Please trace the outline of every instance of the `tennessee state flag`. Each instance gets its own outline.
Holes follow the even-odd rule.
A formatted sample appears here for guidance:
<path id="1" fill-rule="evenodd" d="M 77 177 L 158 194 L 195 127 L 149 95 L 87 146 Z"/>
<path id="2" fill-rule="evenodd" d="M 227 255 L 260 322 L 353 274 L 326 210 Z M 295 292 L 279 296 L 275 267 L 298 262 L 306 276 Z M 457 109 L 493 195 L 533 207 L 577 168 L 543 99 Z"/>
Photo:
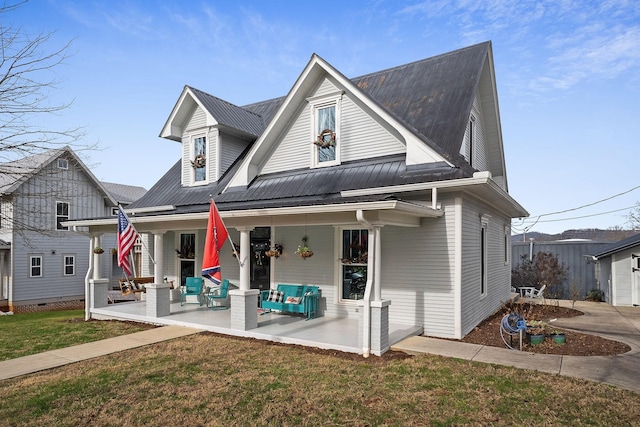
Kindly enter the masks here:
<path id="1" fill-rule="evenodd" d="M 211 200 L 207 231 L 204 250 L 202 270 L 202 276 L 207 278 L 217 285 L 221 284 L 222 278 L 219 257 L 219 253 L 228 237 L 228 232 L 220 216 L 216 206 L 213 200 Z"/>

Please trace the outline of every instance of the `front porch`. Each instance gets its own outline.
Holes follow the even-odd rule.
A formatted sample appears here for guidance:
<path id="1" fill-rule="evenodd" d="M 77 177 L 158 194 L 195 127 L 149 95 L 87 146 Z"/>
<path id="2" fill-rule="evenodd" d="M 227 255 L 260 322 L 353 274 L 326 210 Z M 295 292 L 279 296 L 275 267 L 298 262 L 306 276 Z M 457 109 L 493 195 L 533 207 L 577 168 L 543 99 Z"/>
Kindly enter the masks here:
<path id="1" fill-rule="evenodd" d="M 309 320 L 302 316 L 273 313 L 258 314 L 258 327 L 250 330 L 231 329 L 231 310 L 211 310 L 205 306 L 190 304 L 181 306 L 179 302 L 171 303 L 169 316 L 151 317 L 147 316 L 146 300 L 113 304 L 91 310 L 93 319 L 111 319 L 135 321 L 163 325 L 170 325 L 190 327 L 227 335 L 245 337 L 284 343 L 362 354 L 363 350 L 359 320 L 353 319 L 325 316 Z M 422 327 L 393 324 L 389 323 L 389 347 L 410 336 L 422 334 Z"/>

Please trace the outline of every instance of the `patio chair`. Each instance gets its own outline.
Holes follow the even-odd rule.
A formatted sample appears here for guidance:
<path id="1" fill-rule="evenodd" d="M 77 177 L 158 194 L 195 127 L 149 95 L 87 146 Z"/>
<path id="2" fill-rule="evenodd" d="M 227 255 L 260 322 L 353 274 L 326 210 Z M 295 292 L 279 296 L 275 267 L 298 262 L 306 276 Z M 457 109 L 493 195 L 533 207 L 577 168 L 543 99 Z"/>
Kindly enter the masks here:
<path id="1" fill-rule="evenodd" d="M 546 285 L 542 285 L 540 289 L 533 288 L 529 288 L 524 292 L 523 297 L 527 298 L 540 299 L 544 299 L 544 297 L 543 293 L 546 287 Z"/>
<path id="2" fill-rule="evenodd" d="M 206 302 L 208 307 L 213 310 L 222 310 L 230 308 L 228 305 L 216 305 L 216 302 L 220 302 L 224 304 L 228 298 L 229 282 L 227 279 L 223 279 L 221 286 L 218 288 L 213 288 L 208 292 L 206 296 L 207 300 Z"/>
<path id="3" fill-rule="evenodd" d="M 200 277 L 187 277 L 186 280 L 185 286 L 181 286 L 181 293 L 180 300 L 181 306 L 185 304 L 188 296 L 197 296 L 197 302 L 202 306 L 204 297 L 203 288 L 203 279 Z"/>

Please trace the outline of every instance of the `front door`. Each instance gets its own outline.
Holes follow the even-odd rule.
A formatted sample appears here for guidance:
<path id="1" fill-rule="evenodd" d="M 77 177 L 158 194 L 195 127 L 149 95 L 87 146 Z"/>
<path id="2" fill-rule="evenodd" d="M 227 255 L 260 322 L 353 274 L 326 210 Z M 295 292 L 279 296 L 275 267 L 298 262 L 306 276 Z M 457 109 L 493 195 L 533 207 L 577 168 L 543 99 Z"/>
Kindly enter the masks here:
<path id="1" fill-rule="evenodd" d="M 270 258 L 264 253 L 270 249 L 270 237 L 271 231 L 270 227 L 257 227 L 250 233 L 250 240 L 251 250 L 250 254 L 251 264 L 251 280 L 250 285 L 252 289 L 267 290 L 270 286 Z"/>

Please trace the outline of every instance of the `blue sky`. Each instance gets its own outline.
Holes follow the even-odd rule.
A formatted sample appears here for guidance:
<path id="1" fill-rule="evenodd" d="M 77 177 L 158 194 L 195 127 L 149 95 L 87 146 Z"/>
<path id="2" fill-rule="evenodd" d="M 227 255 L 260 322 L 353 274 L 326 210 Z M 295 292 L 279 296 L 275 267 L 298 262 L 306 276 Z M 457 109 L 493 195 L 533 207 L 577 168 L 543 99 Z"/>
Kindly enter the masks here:
<path id="1" fill-rule="evenodd" d="M 396 0 L 307 2 L 303 1 L 149 1 L 33 0 L 1 19 L 27 33 L 56 31 L 50 45 L 57 48 L 73 38 L 70 59 L 54 71 L 60 83 L 50 100 L 74 103 L 54 119 L 56 127 L 84 126 L 87 143 L 98 143 L 102 150 L 83 155 L 99 180 L 151 187 L 180 157 L 180 144 L 157 137 L 185 84 L 240 105 L 286 95 L 313 53 L 317 53 L 349 78 L 436 55 L 487 40 L 492 40 L 510 194 L 532 214 L 531 220 L 514 221 L 514 234 L 524 229 L 554 233 L 568 229 L 625 226 L 625 216 L 640 198 L 640 176 L 637 156 L 640 127 L 640 4 L 636 1 L 498 1 L 400 1 Z"/>

